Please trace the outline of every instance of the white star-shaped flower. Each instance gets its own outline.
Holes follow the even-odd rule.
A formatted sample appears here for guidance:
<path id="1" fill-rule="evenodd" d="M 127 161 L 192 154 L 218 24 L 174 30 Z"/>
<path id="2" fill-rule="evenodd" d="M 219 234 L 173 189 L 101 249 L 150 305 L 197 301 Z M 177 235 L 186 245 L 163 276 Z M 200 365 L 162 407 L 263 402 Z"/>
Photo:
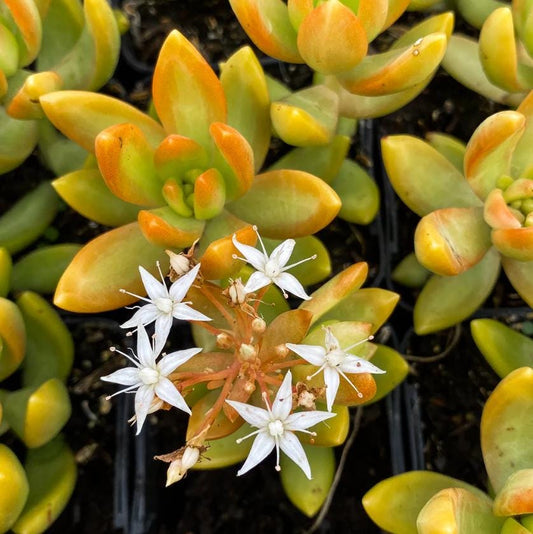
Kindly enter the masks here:
<path id="1" fill-rule="evenodd" d="M 341 376 L 354 388 L 360 398 L 362 395 L 352 382 L 348 378 L 345 373 L 364 373 L 381 374 L 386 372 L 364 359 L 349 353 L 348 351 L 356 346 L 373 339 L 373 335 L 342 350 L 338 341 L 332 333 L 330 327 L 324 327 L 325 333 L 325 347 L 310 345 L 286 343 L 287 348 L 294 352 L 301 357 L 313 365 L 320 367 L 313 375 L 307 377 L 308 380 L 315 376 L 322 371 L 324 372 L 324 382 L 326 386 L 326 394 L 327 410 L 331 411 L 339 386 Z"/>
<path id="2" fill-rule="evenodd" d="M 158 267 L 162 281 L 161 283 L 145 269 L 139 265 L 140 275 L 149 298 L 136 295 L 125 290 L 120 290 L 148 303 L 138 309 L 131 319 L 122 324 L 121 328 L 129 328 L 148 325 L 155 321 L 155 350 L 157 354 L 163 349 L 171 328 L 174 318 L 183 320 L 198 321 L 210 321 L 210 318 L 190 307 L 191 302 L 181 302 L 194 282 L 200 268 L 199 264 L 177 280 L 168 289 L 166 285 L 158 263 Z"/>
<path id="3" fill-rule="evenodd" d="M 307 477 L 311 479 L 310 465 L 300 442 L 294 432 L 299 431 L 315 435 L 306 429 L 336 415 L 332 413 L 321 411 L 304 411 L 291 414 L 292 406 L 292 373 L 288 371 L 278 391 L 271 408 L 264 394 L 267 410 L 237 401 L 226 400 L 239 414 L 245 421 L 259 429 L 244 437 L 239 439 L 237 443 L 252 436 L 256 436 L 253 445 L 245 462 L 236 475 L 240 476 L 259 464 L 276 447 L 276 470 L 280 471 L 280 449 L 294 462 L 300 467 Z"/>
<path id="4" fill-rule="evenodd" d="M 200 352 L 202 348 L 193 348 L 174 352 L 166 355 L 156 362 L 159 352 L 150 345 L 150 341 L 144 327 L 139 325 L 137 333 L 137 355 L 131 356 L 113 348 L 111 349 L 121 354 L 134 363 L 135 367 L 129 367 L 116 371 L 109 375 L 101 377 L 101 380 L 127 386 L 110 397 L 125 392 L 137 390 L 135 396 L 135 412 L 137 424 L 137 434 L 139 434 L 156 397 L 181 410 L 191 414 L 191 411 L 181 394 L 167 377 L 178 367 Z"/>
<path id="5" fill-rule="evenodd" d="M 262 253 L 254 247 L 240 243 L 234 234 L 232 240 L 234 245 L 245 258 L 240 258 L 235 255 L 233 257 L 250 263 L 256 270 L 249 278 L 244 288 L 247 293 L 251 293 L 272 283 L 278 286 L 286 297 L 288 292 L 300 298 L 307 300 L 311 298 L 306 293 L 301 283 L 292 275 L 285 271 L 308 260 L 316 259 L 316 255 L 297 262 L 290 265 L 286 265 L 289 260 L 296 242 L 292 239 L 287 239 L 275 248 L 269 257 L 263 242 L 255 226 L 253 228 L 257 235 L 263 251 Z"/>

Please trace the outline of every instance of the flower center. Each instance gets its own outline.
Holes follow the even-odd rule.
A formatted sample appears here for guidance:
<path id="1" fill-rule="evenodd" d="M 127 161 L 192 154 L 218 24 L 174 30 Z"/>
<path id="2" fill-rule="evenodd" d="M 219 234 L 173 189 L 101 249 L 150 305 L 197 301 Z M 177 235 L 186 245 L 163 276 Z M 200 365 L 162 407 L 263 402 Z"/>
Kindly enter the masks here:
<path id="1" fill-rule="evenodd" d="M 272 279 L 277 277 L 280 273 L 281 271 L 279 266 L 277 262 L 272 260 L 270 260 L 266 263 L 265 267 L 264 272 L 267 277 Z"/>
<path id="2" fill-rule="evenodd" d="M 342 364 L 345 358 L 345 353 L 340 349 L 336 349 L 326 354 L 325 359 L 328 364 L 332 367 L 337 367 Z"/>
<path id="3" fill-rule="evenodd" d="M 268 430 L 270 434 L 272 437 L 279 436 L 283 435 L 284 431 L 284 428 L 283 423 L 281 420 L 277 419 L 278 420 L 271 421 L 268 425 Z"/>
<path id="4" fill-rule="evenodd" d="M 173 305 L 173 301 L 169 298 L 156 298 L 154 302 L 154 303 L 158 309 L 160 311 L 165 314 L 170 314 L 172 313 Z"/>
<path id="5" fill-rule="evenodd" d="M 139 375 L 142 381 L 146 385 L 153 385 L 159 381 L 160 374 L 157 370 L 149 368 L 143 368 L 139 371 Z"/>

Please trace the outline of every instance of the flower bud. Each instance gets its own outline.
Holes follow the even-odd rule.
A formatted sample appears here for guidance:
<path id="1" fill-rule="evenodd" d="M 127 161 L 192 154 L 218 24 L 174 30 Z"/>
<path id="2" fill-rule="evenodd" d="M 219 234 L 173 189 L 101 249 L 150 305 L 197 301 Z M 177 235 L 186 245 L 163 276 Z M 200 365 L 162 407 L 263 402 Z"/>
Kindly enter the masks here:
<path id="1" fill-rule="evenodd" d="M 287 357 L 289 353 L 289 349 L 287 348 L 285 344 L 281 344 L 274 347 L 274 352 L 277 358 L 279 359 L 283 359 Z"/>
<path id="2" fill-rule="evenodd" d="M 256 358 L 258 353 L 257 349 L 254 345 L 248 344 L 241 344 L 240 349 L 239 347 L 239 352 L 241 356 L 244 361 L 248 361 L 252 360 Z"/>
<path id="3" fill-rule="evenodd" d="M 221 348 L 222 349 L 228 349 L 232 347 L 234 343 L 233 344 L 233 339 L 229 334 L 225 332 L 222 332 L 216 336 L 216 341 L 217 347 Z"/>
<path id="4" fill-rule="evenodd" d="M 254 333 L 259 334 L 263 333 L 266 329 L 266 323 L 262 318 L 258 317 L 256 317 L 252 322 L 251 326 Z"/>
<path id="5" fill-rule="evenodd" d="M 240 278 L 232 281 L 228 288 L 223 292 L 230 300 L 232 304 L 236 305 L 240 305 L 246 302 L 247 293 L 245 292 L 244 287 Z"/>
<path id="6" fill-rule="evenodd" d="M 193 266 L 189 257 L 183 253 L 177 254 L 169 250 L 165 250 L 170 259 L 170 270 L 169 277 L 172 283 L 180 277 L 187 273 Z"/>
<path id="7" fill-rule="evenodd" d="M 198 461 L 200 456 L 200 451 L 197 447 L 186 446 L 182 456 L 171 462 L 167 470 L 167 474 L 166 487 L 182 479 L 187 473 L 188 469 L 192 468 Z"/>

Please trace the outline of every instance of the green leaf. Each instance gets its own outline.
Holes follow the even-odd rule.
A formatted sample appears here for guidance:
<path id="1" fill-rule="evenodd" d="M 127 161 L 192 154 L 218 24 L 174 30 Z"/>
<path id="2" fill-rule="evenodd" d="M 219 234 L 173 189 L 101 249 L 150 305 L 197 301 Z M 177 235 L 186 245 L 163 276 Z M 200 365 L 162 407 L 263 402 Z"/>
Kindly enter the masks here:
<path id="1" fill-rule="evenodd" d="M 371 404 L 378 401 L 387 395 L 401 383 L 406 377 L 409 371 L 409 366 L 406 360 L 402 357 L 400 353 L 389 347 L 378 344 L 376 352 L 369 360 L 376 366 L 386 371 L 384 374 L 374 374 L 373 376 L 376 383 L 377 389 L 376 395 L 367 404 Z"/>

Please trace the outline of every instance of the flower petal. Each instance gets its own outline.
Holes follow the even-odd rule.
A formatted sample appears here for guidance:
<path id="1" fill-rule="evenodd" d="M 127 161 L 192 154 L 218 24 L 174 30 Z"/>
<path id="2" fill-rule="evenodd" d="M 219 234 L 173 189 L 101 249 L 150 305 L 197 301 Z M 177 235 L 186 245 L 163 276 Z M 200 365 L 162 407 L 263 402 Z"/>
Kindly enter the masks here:
<path id="1" fill-rule="evenodd" d="M 186 304 L 182 303 L 178 303 L 180 304 L 174 305 L 172 315 L 177 319 L 185 320 L 190 321 L 210 321 L 212 319 L 194 309 Z"/>
<path id="2" fill-rule="evenodd" d="M 168 291 L 165 285 L 164 285 L 145 269 L 141 266 L 139 266 L 139 270 L 143 284 L 145 288 L 150 299 L 153 301 L 158 298 L 168 298 Z"/>
<path id="3" fill-rule="evenodd" d="M 313 426 L 323 421 L 332 418 L 338 414 L 324 411 L 302 411 L 290 415 L 285 422 L 285 429 L 291 431 L 301 431 Z"/>
<path id="4" fill-rule="evenodd" d="M 186 362 L 195 355 L 203 350 L 200 348 L 191 348 L 189 349 L 176 351 L 169 354 L 165 356 L 158 362 L 157 366 L 161 374 L 166 377 L 177 368 L 181 365 Z"/>
<path id="5" fill-rule="evenodd" d="M 324 363 L 326 352 L 324 347 L 312 345 L 298 344 L 286 343 L 287 348 L 288 348 L 295 353 L 313 365 L 320 366 Z"/>
<path id="6" fill-rule="evenodd" d="M 337 339 L 333 334 L 330 328 L 326 326 L 325 331 L 325 344 L 327 351 L 331 351 L 340 348 L 340 345 Z"/>
<path id="7" fill-rule="evenodd" d="M 172 382 L 168 378 L 160 377 L 159 382 L 155 386 L 155 393 L 160 399 L 177 408 L 191 415 L 191 410 L 180 393 Z"/>
<path id="8" fill-rule="evenodd" d="M 276 262 L 279 267 L 282 268 L 286 265 L 294 249 L 295 245 L 295 239 L 287 239 L 275 248 L 271 254 L 269 260 Z"/>
<path id="9" fill-rule="evenodd" d="M 179 278 L 176 282 L 174 282 L 170 288 L 169 292 L 171 299 L 175 302 L 181 302 L 189 290 L 196 278 L 200 268 L 200 264 L 198 264 L 187 273 Z"/>
<path id="10" fill-rule="evenodd" d="M 292 275 L 290 273 L 282 272 L 272 281 L 283 290 L 305 300 L 309 300 L 312 298 L 307 295 L 301 283 Z"/>
<path id="11" fill-rule="evenodd" d="M 153 368 L 155 367 L 155 363 L 158 353 L 155 353 L 152 349 L 151 343 L 147 333 L 143 325 L 139 325 L 137 331 L 137 356 L 139 360 L 142 367 L 148 367 Z"/>
<path id="12" fill-rule="evenodd" d="M 331 411 L 333 405 L 338 391 L 339 386 L 340 378 L 338 371 L 332 367 L 326 366 L 324 369 L 324 380 L 326 387 L 326 394 L 327 410 Z"/>
<path id="13" fill-rule="evenodd" d="M 269 415 L 267 410 L 244 403 L 236 401 L 226 400 L 227 403 L 234 408 L 243 419 L 251 425 L 258 428 L 264 428 L 268 424 L 269 420 Z"/>
<path id="14" fill-rule="evenodd" d="M 160 313 L 157 307 L 153 304 L 150 303 L 145 305 L 138 309 L 132 317 L 121 325 L 122 328 L 127 328 L 136 327 L 141 324 L 146 326 L 156 320 Z"/>
<path id="15" fill-rule="evenodd" d="M 154 341 L 154 348 L 153 352 L 158 355 L 160 354 L 166 342 L 172 326 L 173 322 L 173 315 L 161 313 L 157 318 L 155 322 Z"/>
<path id="16" fill-rule="evenodd" d="M 153 386 L 142 385 L 137 391 L 135 397 L 135 412 L 137 423 L 137 435 L 140 433 L 145 420 L 150 410 L 151 406 L 154 396 L 154 390 Z"/>
<path id="17" fill-rule="evenodd" d="M 277 393 L 272 406 L 272 413 L 275 418 L 284 421 L 289 415 L 292 409 L 292 375 L 290 371 L 287 371 L 284 379 Z"/>
<path id="18" fill-rule="evenodd" d="M 280 437 L 280 446 L 282 451 L 294 462 L 300 467 L 307 477 L 309 479 L 311 479 L 311 471 L 309 463 L 304 450 L 298 438 L 291 431 L 287 431 Z"/>
<path id="19" fill-rule="evenodd" d="M 346 373 L 363 373 L 382 374 L 386 372 L 386 371 L 379 368 L 368 361 L 362 358 L 349 354 L 348 353 L 345 359 L 340 366 L 341 370 Z"/>
<path id="20" fill-rule="evenodd" d="M 255 248 L 241 243 L 237 240 L 235 235 L 233 235 L 232 240 L 234 245 L 244 257 L 248 263 L 250 263 L 256 270 L 263 271 L 265 267 L 266 262 L 268 259 L 265 255 Z"/>
<path id="21" fill-rule="evenodd" d="M 139 370 L 134 367 L 128 367 L 126 368 L 120 369 L 114 372 L 109 375 L 103 376 L 100 379 L 107 382 L 111 382 L 119 384 L 128 386 L 138 384 L 143 384 L 139 377 Z"/>
<path id="22" fill-rule="evenodd" d="M 247 293 L 251 293 L 256 291 L 261 288 L 271 284 L 272 280 L 263 273 L 259 271 L 255 271 L 250 277 L 246 283 L 243 290 Z"/>
<path id="23" fill-rule="evenodd" d="M 260 432 L 256 437 L 246 460 L 240 470 L 238 471 L 237 476 L 244 474 L 260 463 L 265 458 L 268 456 L 275 446 L 275 441 L 270 435 L 265 432 Z"/>

